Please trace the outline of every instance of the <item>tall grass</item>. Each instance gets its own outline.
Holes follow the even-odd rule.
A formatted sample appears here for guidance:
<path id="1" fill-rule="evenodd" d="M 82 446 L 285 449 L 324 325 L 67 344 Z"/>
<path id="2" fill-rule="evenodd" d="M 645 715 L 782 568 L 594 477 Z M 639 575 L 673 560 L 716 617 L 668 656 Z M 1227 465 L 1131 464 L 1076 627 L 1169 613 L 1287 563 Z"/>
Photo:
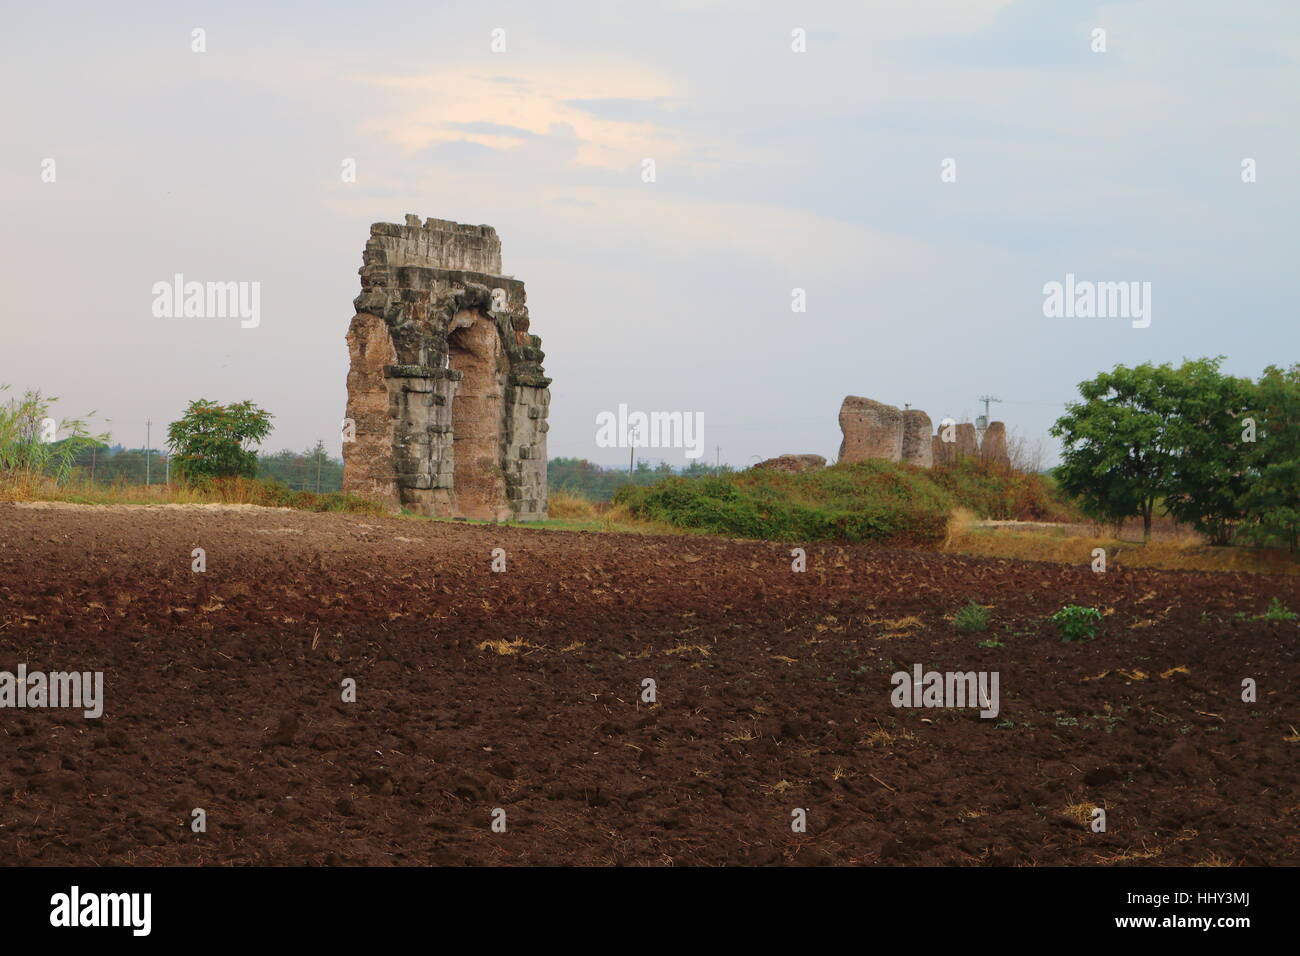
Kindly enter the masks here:
<path id="1" fill-rule="evenodd" d="M 951 493 L 959 505 L 986 519 L 1055 522 L 1079 521 L 1083 519 L 1077 508 L 1065 500 L 1056 492 L 1054 483 L 1040 474 L 1022 472 L 975 458 L 967 458 L 934 467 L 927 474 L 931 480 Z"/>
<path id="2" fill-rule="evenodd" d="M 56 398 L 43 396 L 39 390 L 27 390 L 21 399 L 10 397 L 0 408 L 0 483 L 13 483 L 25 486 L 48 479 L 61 484 L 73 474 L 75 458 L 83 449 L 106 440 L 107 435 L 91 436 L 84 420 L 66 418 L 58 421 L 51 413 Z M 8 391 L 9 385 L 0 385 L 0 392 Z"/>
<path id="3" fill-rule="evenodd" d="M 219 479 L 198 486 L 181 483 L 141 485 L 119 480 L 111 484 L 92 482 L 83 475 L 75 473 L 60 483 L 50 476 L 23 474 L 0 475 L 0 501 L 42 501 L 102 505 L 226 504 L 289 508 L 317 512 L 361 513 L 379 516 L 390 513 L 379 503 L 353 495 L 336 492 L 318 493 L 294 490 L 279 482 L 242 478 Z"/>
<path id="4" fill-rule="evenodd" d="M 550 518 L 564 520 L 594 520 L 598 515 L 598 509 L 595 503 L 578 493 L 563 489 L 551 489 L 548 495 L 548 514 Z"/>
<path id="5" fill-rule="evenodd" d="M 1059 525 L 1044 527 L 981 527 L 973 514 L 960 509 L 953 515 L 942 551 L 951 553 L 1022 560 L 1034 560 L 1090 567 L 1096 548 L 1105 550 L 1108 569 L 1130 568 L 1300 574 L 1300 565 L 1285 550 L 1210 546 L 1202 536 L 1185 530 L 1182 534 L 1170 533 L 1148 543 L 1123 540 L 1084 525 Z"/>

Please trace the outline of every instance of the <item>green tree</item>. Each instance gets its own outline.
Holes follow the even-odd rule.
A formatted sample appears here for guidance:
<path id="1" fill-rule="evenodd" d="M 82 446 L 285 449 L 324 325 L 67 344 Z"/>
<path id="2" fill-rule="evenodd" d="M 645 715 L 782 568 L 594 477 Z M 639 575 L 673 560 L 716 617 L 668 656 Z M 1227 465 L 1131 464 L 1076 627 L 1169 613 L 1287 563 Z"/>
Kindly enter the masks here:
<path id="1" fill-rule="evenodd" d="M 1081 507 L 1089 516 L 1118 524 L 1130 517 L 1143 518 L 1144 541 L 1149 540 L 1153 513 L 1177 466 L 1170 436 L 1170 423 L 1179 413 L 1172 393 L 1180 373 L 1167 364 L 1156 367 L 1148 363 L 1130 369 L 1122 365 L 1078 386 L 1083 402 L 1071 403 L 1049 432 L 1063 441 L 1062 463 L 1054 472 L 1063 490 L 1078 498 Z"/>
<path id="2" fill-rule="evenodd" d="M 1300 364 L 1293 364 L 1286 370 L 1269 365 L 1256 386 L 1254 406 L 1246 417 L 1252 419 L 1256 429 L 1253 442 L 1245 442 L 1248 482 L 1239 500 L 1245 519 L 1244 530 L 1247 536 L 1262 544 L 1274 539 L 1280 540 L 1294 552 L 1300 545 Z M 1243 421 L 1242 429 L 1250 427 Z"/>
<path id="3" fill-rule="evenodd" d="M 223 405 L 202 398 L 190 403 L 183 417 L 168 426 L 168 440 L 175 472 L 182 480 L 198 483 L 214 478 L 237 477 L 254 478 L 257 472 L 257 455 L 250 448 L 270 434 L 272 414 L 247 401 Z"/>
<path id="4" fill-rule="evenodd" d="M 1255 397 L 1255 385 L 1250 379 L 1224 375 L 1218 370 L 1223 357 L 1185 362 L 1165 384 L 1165 397 L 1177 413 L 1168 421 L 1165 442 L 1175 460 L 1163 498 L 1163 509 L 1177 520 L 1209 536 L 1215 545 L 1228 545 L 1243 514 L 1239 499 L 1246 492 L 1248 480 L 1241 423 Z"/>

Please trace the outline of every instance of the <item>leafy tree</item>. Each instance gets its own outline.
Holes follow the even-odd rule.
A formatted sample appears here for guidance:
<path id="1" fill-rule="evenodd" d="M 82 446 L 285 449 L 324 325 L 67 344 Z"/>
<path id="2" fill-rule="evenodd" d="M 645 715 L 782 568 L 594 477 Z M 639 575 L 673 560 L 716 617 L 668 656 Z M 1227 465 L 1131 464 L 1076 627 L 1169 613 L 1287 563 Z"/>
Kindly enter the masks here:
<path id="1" fill-rule="evenodd" d="M 248 401 L 224 405 L 201 399 L 190 403 L 183 417 L 168 426 L 168 446 L 172 449 L 174 470 L 182 480 L 198 483 L 214 478 L 235 477 L 256 477 L 258 458 L 250 447 L 264 439 L 271 431 L 271 414 Z"/>
<path id="2" fill-rule="evenodd" d="M 1154 366 L 1148 363 L 1131 368 L 1120 365 L 1078 385 L 1083 402 L 1072 403 L 1050 431 L 1063 442 L 1062 462 L 1055 474 L 1063 490 L 1079 499 L 1081 508 L 1090 516 L 1118 524 L 1131 516 L 1143 518 L 1144 540 L 1149 540 L 1154 508 L 1166 490 L 1177 465 L 1169 428 L 1179 412 L 1176 399 L 1180 373 L 1169 365 Z"/>
<path id="3" fill-rule="evenodd" d="M 1227 546 L 1243 513 L 1239 500 L 1246 491 L 1248 479 L 1242 435 L 1242 420 L 1254 399 L 1255 387 L 1251 380 L 1221 374 L 1222 357 L 1186 362 L 1166 385 L 1166 396 L 1178 413 L 1168 422 L 1165 442 L 1175 460 L 1163 501 L 1164 511 L 1210 537 L 1213 543 Z"/>
<path id="4" fill-rule="evenodd" d="M 1268 367 L 1256 386 L 1255 405 L 1246 417 L 1253 419 L 1256 427 L 1255 442 L 1242 445 L 1247 449 L 1248 483 L 1239 500 L 1245 519 L 1245 534 L 1259 543 L 1265 543 L 1270 539 L 1280 539 L 1294 552 L 1300 544 L 1300 364 L 1294 364 L 1285 370 L 1274 366 Z"/>
<path id="5" fill-rule="evenodd" d="M 1170 515 L 1208 535 L 1217 544 L 1228 544 L 1243 519 L 1254 538 L 1280 537 L 1294 548 L 1300 519 L 1300 440 L 1294 424 L 1300 411 L 1300 371 L 1269 368 L 1258 384 L 1220 372 L 1223 356 L 1183 362 L 1181 366 L 1144 364 L 1131 369 L 1121 366 L 1079 386 L 1084 402 L 1072 404 L 1051 431 L 1064 440 L 1063 463 L 1056 472 L 1063 489 L 1079 498 L 1086 513 L 1118 523 L 1131 515 L 1144 518 L 1144 539 L 1149 540 L 1152 513 L 1158 503 Z M 1250 441 L 1247 418 L 1257 421 L 1259 441 Z"/>

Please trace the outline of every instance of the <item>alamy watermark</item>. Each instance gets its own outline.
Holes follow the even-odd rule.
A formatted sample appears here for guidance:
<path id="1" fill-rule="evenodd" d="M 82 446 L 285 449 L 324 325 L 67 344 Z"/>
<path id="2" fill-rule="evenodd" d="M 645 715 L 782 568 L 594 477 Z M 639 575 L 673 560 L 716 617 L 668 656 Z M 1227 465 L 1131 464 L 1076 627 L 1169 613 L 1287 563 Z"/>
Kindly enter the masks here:
<path id="1" fill-rule="evenodd" d="M 891 675 L 891 682 L 894 686 L 891 696 L 891 703 L 895 708 L 980 707 L 980 718 L 996 718 L 1000 711 L 999 696 L 999 672 L 953 672 L 923 671 L 923 665 L 916 663 L 911 674 L 906 671 L 898 671 Z"/>
<path id="2" fill-rule="evenodd" d="M 619 404 L 617 413 L 605 411 L 596 415 L 596 445 L 601 448 L 685 448 L 685 457 L 693 459 L 701 457 L 704 449 L 704 417 L 702 412 L 629 412 L 627 404 Z"/>
<path id="3" fill-rule="evenodd" d="M 148 936 L 151 931 L 152 894 L 147 892 L 117 893 L 84 893 L 74 884 L 67 893 L 56 893 L 51 898 L 50 926 L 58 928 L 97 927 L 129 927 L 135 937 Z"/>
<path id="4" fill-rule="evenodd" d="M 152 314 L 157 318 L 238 318 L 243 329 L 257 328 L 260 324 L 260 282 L 211 282 L 185 281 L 184 274 L 176 273 L 171 282 L 161 281 L 154 283 L 151 290 L 153 295 Z"/>
<path id="5" fill-rule="evenodd" d="M 65 708 L 82 709 L 85 719 L 97 719 L 103 715 L 103 672 L 54 672 L 28 671 L 26 664 L 19 664 L 16 673 L 0 670 L 0 708 Z"/>
<path id="6" fill-rule="evenodd" d="M 1151 324 L 1151 281 L 1096 282 L 1088 280 L 1076 280 L 1074 273 L 1066 273 L 1065 282 L 1050 281 L 1043 285 L 1043 316 L 1050 318 L 1111 318 L 1132 319 L 1132 328 L 1146 328 Z"/>

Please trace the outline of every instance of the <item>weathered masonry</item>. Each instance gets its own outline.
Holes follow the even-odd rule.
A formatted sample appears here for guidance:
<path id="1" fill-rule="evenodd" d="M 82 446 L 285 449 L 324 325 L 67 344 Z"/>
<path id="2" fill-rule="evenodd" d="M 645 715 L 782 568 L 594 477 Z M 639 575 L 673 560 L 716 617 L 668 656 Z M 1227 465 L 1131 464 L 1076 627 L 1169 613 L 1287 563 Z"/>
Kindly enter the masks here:
<path id="1" fill-rule="evenodd" d="M 347 336 L 350 359 L 347 412 L 355 438 L 344 442 L 344 491 L 368 496 L 423 515 L 498 520 L 547 517 L 546 440 L 550 379 L 543 374 L 541 340 L 530 333 L 524 283 L 501 273 L 501 244 L 494 228 L 407 215 L 405 224 L 372 224 L 360 271 L 361 289 Z"/>
<path id="2" fill-rule="evenodd" d="M 948 464 L 959 458 L 978 458 L 1002 468 L 1010 468 L 1005 423 L 990 422 L 981 440 L 975 426 L 969 423 L 954 424 L 950 432 L 941 425 L 938 433 L 931 436 L 932 420 L 925 412 L 917 409 L 900 410 L 896 407 L 858 396 L 848 396 L 843 400 L 838 420 L 843 434 L 838 459 L 841 463 L 876 459 L 903 462 L 925 468 L 940 464 Z"/>

